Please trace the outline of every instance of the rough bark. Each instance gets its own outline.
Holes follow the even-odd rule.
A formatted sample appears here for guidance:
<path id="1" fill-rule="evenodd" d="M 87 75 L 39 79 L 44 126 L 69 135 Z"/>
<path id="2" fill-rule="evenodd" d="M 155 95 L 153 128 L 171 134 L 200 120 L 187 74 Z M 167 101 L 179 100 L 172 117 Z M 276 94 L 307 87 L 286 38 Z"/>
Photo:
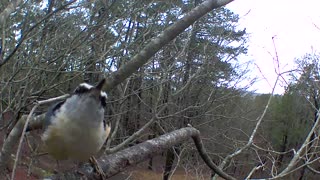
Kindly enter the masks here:
<path id="1" fill-rule="evenodd" d="M 178 145 L 186 141 L 191 137 L 195 144 L 201 157 L 208 166 L 210 168 L 216 173 L 220 176 L 226 179 L 235 179 L 225 173 L 214 164 L 206 152 L 200 138 L 200 133 L 197 129 L 190 127 L 186 127 L 163 135 L 159 137 L 139 144 L 115 153 L 113 154 L 102 156 L 98 161 L 98 165 L 102 168 L 108 178 L 122 171 L 127 167 L 144 161 L 158 154 L 159 154 L 176 145 Z M 9 155 L 13 153 L 14 147 L 17 143 L 21 134 L 27 116 L 23 116 L 17 124 L 14 129 L 10 134 L 2 148 L 0 155 L 0 165 L 3 169 L 7 163 L 10 157 Z M 54 176 L 53 179 L 77 179 L 83 176 L 79 174 L 77 169 L 77 171 L 67 172 L 67 173 Z M 44 118 L 44 114 L 31 118 L 30 122 L 29 127 L 38 128 Z M 87 178 L 92 179 L 100 179 L 92 171 L 93 167 L 88 167 L 86 164 L 80 171 L 86 173 Z"/>

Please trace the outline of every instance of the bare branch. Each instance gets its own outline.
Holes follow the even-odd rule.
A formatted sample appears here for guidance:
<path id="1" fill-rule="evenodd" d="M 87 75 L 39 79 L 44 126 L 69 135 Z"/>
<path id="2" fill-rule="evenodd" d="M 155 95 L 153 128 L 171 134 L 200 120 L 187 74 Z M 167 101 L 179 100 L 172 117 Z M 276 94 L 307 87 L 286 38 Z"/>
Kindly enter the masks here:
<path id="1" fill-rule="evenodd" d="M 219 166 L 220 169 L 223 169 L 227 163 L 229 163 L 230 160 L 236 156 L 240 154 L 250 147 L 252 146 L 254 137 L 256 136 L 258 128 L 259 128 L 266 113 L 269 108 L 274 92 L 275 89 L 280 76 L 277 76 L 276 82 L 274 84 L 272 92 L 270 96 L 262 114 L 258 119 L 258 120 L 255 127 L 252 132 L 248 141 L 247 144 L 246 144 L 238 150 L 229 155 L 225 157 L 223 161 Z M 216 174 L 213 178 L 214 179 L 218 178 L 217 177 Z"/>
<path id="2" fill-rule="evenodd" d="M 153 118 L 140 129 L 120 144 L 115 147 L 106 150 L 106 153 L 110 154 L 115 152 L 118 151 L 123 148 L 131 142 L 139 137 L 149 126 L 155 122 L 156 118 Z"/>
<path id="3" fill-rule="evenodd" d="M 27 127 L 28 123 L 30 120 L 34 112 L 37 108 L 39 105 L 40 107 L 41 102 L 37 102 L 30 112 L 25 122 L 23 127 L 22 132 L 19 143 L 15 158 L 14 164 L 12 172 L 11 180 L 14 180 L 15 176 L 15 173 L 16 169 L 18 162 L 17 164 L 19 157 L 20 153 L 22 144 L 24 137 Z"/>
<path id="4" fill-rule="evenodd" d="M 122 171 L 129 166 L 137 164 L 144 161 L 149 158 L 165 151 L 175 145 L 180 144 L 186 141 L 191 137 L 194 141 L 199 152 L 201 156 L 207 165 L 214 171 L 218 174 L 225 179 L 232 180 L 236 179 L 228 175 L 218 168 L 212 161 L 206 153 L 203 145 L 200 138 L 200 132 L 196 129 L 192 127 L 187 127 L 180 129 L 176 130 L 158 137 L 159 138 L 152 139 L 131 147 L 117 152 L 113 154 L 103 156 L 97 160 L 98 165 L 102 168 L 107 178 L 113 176 Z M 62 174 L 56 175 L 51 179 L 78 179 L 83 176 L 77 172 L 73 171 Z M 85 173 L 88 179 L 98 179 L 95 175 L 87 165 L 82 167 L 81 168 L 81 172 Z"/>
<path id="5" fill-rule="evenodd" d="M 45 114 L 40 115 L 35 117 L 32 117 L 32 112 L 30 112 L 28 116 L 26 115 L 22 116 L 15 126 L 11 131 L 4 143 L 1 150 L 0 155 L 0 171 L 1 171 L 5 168 L 8 163 L 11 154 L 13 153 L 15 145 L 18 143 L 19 139 L 20 136 L 22 139 L 26 128 L 27 121 L 31 121 L 30 122 L 31 129 L 36 129 L 40 128 L 44 119 L 45 115 Z M 41 101 L 38 102 L 39 105 L 59 100 L 64 99 L 69 96 L 68 94 L 59 97 L 53 98 L 47 100 Z M 19 153 L 17 151 L 16 160 L 17 158 Z M 34 106 L 37 107 L 38 105 Z M 19 146 L 21 146 L 20 143 Z"/>
<path id="6" fill-rule="evenodd" d="M 213 163 L 205 152 L 199 136 L 199 131 L 193 128 L 184 128 L 148 141 L 147 141 L 136 146 L 123 150 L 111 155 L 102 157 L 99 161 L 102 168 L 111 176 L 118 172 L 127 166 L 135 164 L 157 153 L 162 152 L 167 149 L 186 140 L 191 137 L 193 138 L 200 153 L 204 160 L 208 165 L 211 168 L 219 175 L 227 179 L 234 179 L 223 172 Z M 141 67 L 164 46 L 167 44 L 197 20 L 213 9 L 218 8 L 233 1 L 234 0 L 207 0 L 192 10 L 182 18 L 162 32 L 159 36 L 150 41 L 146 46 L 125 65 L 115 72 L 108 78 L 104 89 L 108 92 L 113 88 L 122 82 Z M 44 114 L 36 117 L 32 117 L 32 112 L 30 112 L 29 116 L 22 116 L 22 117 L 10 133 L 4 144 L 0 153 L 0 170 L 6 165 L 14 148 L 13 148 L 22 133 L 22 136 L 27 126 L 26 121 L 35 122 L 31 127 L 37 127 L 38 123 L 44 118 Z M 3 62 L 0 62 L 0 66 L 4 64 L 16 51 L 24 40 L 26 36 L 25 34 L 21 39 L 16 47 Z M 34 28 L 44 20 L 50 17 L 53 14 L 49 14 L 31 28 Z M 38 102 L 33 109 L 34 109 L 42 103 Z M 51 99 L 43 103 L 55 101 Z M 22 141 L 23 135 L 20 139 L 20 144 Z M 18 158 L 19 150 L 18 150 L 16 158 Z M 155 120 L 151 120 L 150 124 Z M 70 4 L 75 1 L 71 1 Z M 30 32 L 33 29 L 29 29 Z"/>
<path id="7" fill-rule="evenodd" d="M 117 85 L 121 83 L 133 73 L 136 71 L 146 63 L 147 63 L 150 58 L 158 52 L 161 48 L 167 44 L 176 37 L 188 27 L 194 23 L 197 20 L 212 10 L 218 8 L 227 4 L 234 0 L 208 0 L 193 9 L 182 18 L 167 28 L 157 37 L 153 39 L 137 54 L 126 64 L 106 79 L 106 83 L 103 89 L 108 92 Z"/>
<path id="8" fill-rule="evenodd" d="M 0 24 L 5 24 L 6 19 L 8 18 L 10 14 L 14 12 L 17 7 L 22 3 L 22 0 L 12 0 L 10 4 L 0 13 Z"/>
<path id="9" fill-rule="evenodd" d="M 264 165 L 260 165 L 258 166 L 253 168 L 245 179 L 250 179 L 254 172 L 264 167 Z"/>
<path id="10" fill-rule="evenodd" d="M 26 38 L 30 32 L 37 27 L 43 22 L 51 17 L 51 16 L 65 8 L 75 2 L 77 0 L 74 0 L 67 3 L 56 9 L 56 10 L 49 13 L 39 21 L 33 25 L 30 29 L 27 30 L 25 34 L 24 33 L 15 47 L 8 56 L 1 61 L 0 62 L 0 67 L 4 65 L 7 61 L 8 62 L 11 57 L 15 54 Z"/>
<path id="11" fill-rule="evenodd" d="M 289 174 L 288 172 L 290 172 L 296 165 L 300 159 L 301 156 L 304 151 L 304 149 L 308 146 L 310 138 L 315 131 L 319 123 L 320 119 L 320 114 L 319 116 L 320 108 L 318 111 L 318 117 L 312 128 L 309 133 L 304 142 L 301 146 L 299 150 L 295 153 L 293 158 L 292 158 L 290 162 L 287 166 L 280 174 L 273 178 L 280 178 L 285 176 Z"/>

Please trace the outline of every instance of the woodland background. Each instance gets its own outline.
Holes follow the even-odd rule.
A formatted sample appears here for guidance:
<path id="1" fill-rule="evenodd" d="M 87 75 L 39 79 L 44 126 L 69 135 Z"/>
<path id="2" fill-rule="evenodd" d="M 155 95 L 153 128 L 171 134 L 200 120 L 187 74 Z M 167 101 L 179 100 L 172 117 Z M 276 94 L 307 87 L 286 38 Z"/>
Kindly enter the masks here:
<path id="1" fill-rule="evenodd" d="M 130 146 L 186 126 L 190 124 L 201 132 L 201 137 L 209 155 L 227 174 L 243 179 L 251 173 L 251 178 L 275 177 L 291 165 L 297 153 L 299 157 L 285 178 L 290 179 L 319 179 L 318 143 L 319 134 L 318 119 L 320 80 L 319 54 L 306 52 L 305 56 L 296 58 L 296 69 L 289 72 L 291 78 L 286 87 L 285 93 L 281 95 L 267 94 L 260 94 L 247 90 L 254 81 L 249 73 L 252 62 L 244 62 L 238 57 L 247 53 L 247 43 L 249 36 L 245 30 L 238 27 L 239 16 L 223 7 L 212 11 L 197 21 L 152 57 L 149 62 L 110 92 L 105 117 L 112 125 L 113 133 L 106 146 L 113 147 L 122 142 L 140 129 L 146 124 L 151 123 L 143 134 L 130 142 Z M 167 27 L 180 19 L 183 15 L 199 4 L 201 0 L 177 1 L 104 1 L 100 0 L 92 1 L 79 0 L 72 3 L 63 0 L 33 1 L 14 1 L 2 0 L 0 4 L 1 13 L 12 3 L 17 3 L 16 9 L 5 19 L 0 19 L 0 112 L 1 138 L 0 145 L 5 141 L 6 137 L 21 116 L 29 113 L 35 101 L 44 100 L 70 93 L 79 83 L 86 82 L 94 84 L 126 64 L 133 56 L 141 51 L 153 37 L 157 36 Z M 161 154 L 135 167 L 129 169 L 121 176 L 135 178 L 147 178 L 155 175 L 159 178 L 171 178 L 172 172 L 177 173 L 172 179 L 178 179 L 178 174 L 189 179 L 208 179 L 213 174 L 204 163 L 191 141 L 176 146 Z M 55 167 L 55 161 L 44 155 L 38 155 L 43 153 L 39 139 L 40 130 L 28 133 L 22 149 L 23 157 L 19 165 L 21 176 L 29 174 L 29 178 L 50 175 Z M 222 166 L 224 158 L 244 147 L 243 151 L 230 159 Z M 36 110 L 35 115 L 44 113 L 50 104 L 45 104 Z M 256 134 L 250 139 L 256 126 Z M 248 147 L 245 145 L 252 140 Z"/>

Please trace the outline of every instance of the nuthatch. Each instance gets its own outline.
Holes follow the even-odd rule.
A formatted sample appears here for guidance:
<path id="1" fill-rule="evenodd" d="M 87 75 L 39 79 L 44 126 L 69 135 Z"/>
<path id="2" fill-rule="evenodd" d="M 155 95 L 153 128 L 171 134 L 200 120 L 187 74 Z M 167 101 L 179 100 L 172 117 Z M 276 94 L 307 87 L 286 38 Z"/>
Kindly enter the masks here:
<path id="1" fill-rule="evenodd" d="M 42 139 L 47 147 L 48 153 L 58 160 L 70 159 L 82 161 L 88 160 L 91 156 L 96 154 L 102 147 L 110 132 L 110 127 L 104 121 L 104 110 L 106 103 L 107 94 L 101 90 L 105 82 L 104 78 L 96 87 L 92 86 L 86 83 L 80 84 L 75 90 L 71 96 L 64 101 L 56 104 L 47 111 L 44 123 L 44 128 L 45 130 L 42 136 Z"/>

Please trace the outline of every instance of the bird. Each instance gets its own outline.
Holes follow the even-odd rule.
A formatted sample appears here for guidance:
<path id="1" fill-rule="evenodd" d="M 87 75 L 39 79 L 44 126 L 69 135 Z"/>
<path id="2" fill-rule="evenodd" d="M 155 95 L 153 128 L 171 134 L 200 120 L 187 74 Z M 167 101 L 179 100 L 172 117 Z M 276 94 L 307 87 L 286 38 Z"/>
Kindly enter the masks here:
<path id="1" fill-rule="evenodd" d="M 44 131 L 41 137 L 45 145 L 49 155 L 50 155 L 57 160 L 64 160 L 71 159 L 80 162 L 89 160 L 94 155 L 100 151 L 110 133 L 111 129 L 110 125 L 106 124 L 104 120 L 104 114 L 106 105 L 107 95 L 102 89 L 105 83 L 105 79 L 102 79 L 95 87 L 87 83 L 80 83 L 69 98 L 50 107 L 46 113 L 43 125 Z"/>

